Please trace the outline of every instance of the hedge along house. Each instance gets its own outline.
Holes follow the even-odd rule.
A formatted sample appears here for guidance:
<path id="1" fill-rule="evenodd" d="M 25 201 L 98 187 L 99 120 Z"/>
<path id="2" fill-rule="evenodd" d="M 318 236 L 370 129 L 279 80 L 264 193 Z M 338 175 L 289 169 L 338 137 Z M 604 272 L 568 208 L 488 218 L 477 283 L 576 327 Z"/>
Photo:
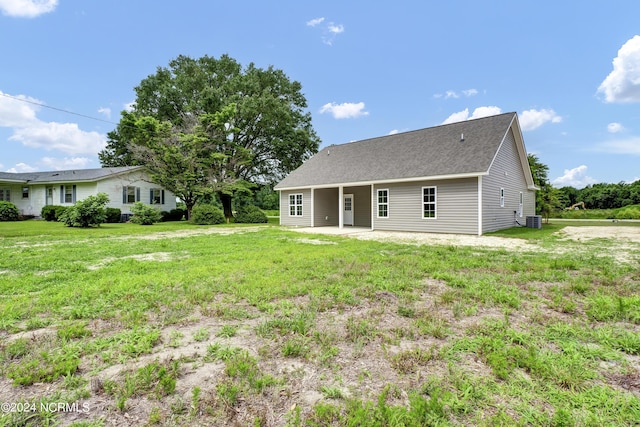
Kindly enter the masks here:
<path id="1" fill-rule="evenodd" d="M 126 219 L 131 213 L 130 208 L 137 201 L 156 206 L 162 211 L 169 211 L 176 208 L 176 199 L 174 194 L 151 182 L 150 178 L 144 168 L 140 166 L 120 167 L 23 173 L 10 173 L 0 172 L 0 200 L 9 201 L 15 204 L 22 215 L 29 215 L 40 216 L 42 208 L 47 205 L 56 205 L 69 206 L 91 195 L 95 195 L 102 192 L 108 194 L 109 200 L 108 207 L 119 208 Z"/>
<path id="2" fill-rule="evenodd" d="M 508 113 L 339 145 L 331 145 L 317 153 L 275 186 L 280 193 L 280 225 L 309 227 L 336 226 L 341 228 L 347 226 L 364 227 L 375 230 L 452 233 L 477 235 L 526 223 L 524 217 L 534 215 L 536 186 L 534 184 L 521 131 L 516 113 Z"/>

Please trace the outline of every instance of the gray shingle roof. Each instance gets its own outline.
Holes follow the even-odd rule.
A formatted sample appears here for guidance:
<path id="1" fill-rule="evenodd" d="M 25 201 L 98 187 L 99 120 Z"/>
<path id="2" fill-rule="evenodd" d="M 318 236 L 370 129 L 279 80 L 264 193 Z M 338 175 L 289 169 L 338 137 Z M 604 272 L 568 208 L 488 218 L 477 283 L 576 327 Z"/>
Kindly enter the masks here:
<path id="1" fill-rule="evenodd" d="M 439 126 L 338 145 L 328 146 L 313 156 L 274 187 L 280 189 L 318 186 L 330 184 L 348 184 L 362 182 L 409 179 L 413 178 L 487 173 L 498 149 L 517 113 L 506 113 L 499 115 Z"/>
<path id="2" fill-rule="evenodd" d="M 0 181 L 7 181 L 29 183 L 42 183 L 65 182 L 84 182 L 97 181 L 112 176 L 127 172 L 141 168 L 141 166 L 130 166 L 126 167 L 119 167 L 71 170 L 53 171 L 38 172 L 18 173 L 0 172 Z"/>

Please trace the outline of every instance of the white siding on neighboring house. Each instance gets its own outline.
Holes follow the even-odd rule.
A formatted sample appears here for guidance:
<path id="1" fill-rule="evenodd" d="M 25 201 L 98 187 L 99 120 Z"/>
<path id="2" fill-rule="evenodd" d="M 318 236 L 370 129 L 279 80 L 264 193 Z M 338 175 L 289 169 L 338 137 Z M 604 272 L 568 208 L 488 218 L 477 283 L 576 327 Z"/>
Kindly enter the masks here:
<path id="1" fill-rule="evenodd" d="M 523 225 L 528 215 L 533 215 L 535 200 L 535 192 L 528 189 L 514 137 L 512 129 L 510 129 L 498 151 L 487 176 L 482 177 L 483 228 L 483 233 L 516 226 L 516 220 Z M 522 217 L 518 215 L 520 195 L 522 191 L 524 200 Z M 500 206 L 500 189 L 504 187 L 504 207 Z"/>
<path id="2" fill-rule="evenodd" d="M 131 214 L 130 208 L 136 201 L 140 201 L 146 204 L 152 204 L 157 207 L 160 211 L 169 211 L 176 208 L 176 199 L 175 195 L 167 190 L 164 190 L 164 203 L 156 204 L 152 203 L 151 198 L 151 189 L 157 189 L 162 190 L 159 185 L 145 181 L 146 175 L 140 172 L 136 172 L 128 174 L 112 177 L 98 181 L 97 186 L 96 193 L 104 192 L 108 195 L 109 199 L 108 207 L 119 208 L 123 214 Z M 123 188 L 130 187 L 133 189 L 136 196 L 133 203 L 123 200 Z"/>
<path id="3" fill-rule="evenodd" d="M 374 214 L 374 229 L 378 230 L 431 232 L 467 234 L 477 234 L 478 222 L 477 179 L 473 178 L 429 181 L 410 183 L 380 184 L 373 189 L 388 189 L 388 218 L 379 218 Z M 436 187 L 436 218 L 423 218 L 423 187 Z M 372 207 L 375 213 L 376 200 L 372 200 Z"/>

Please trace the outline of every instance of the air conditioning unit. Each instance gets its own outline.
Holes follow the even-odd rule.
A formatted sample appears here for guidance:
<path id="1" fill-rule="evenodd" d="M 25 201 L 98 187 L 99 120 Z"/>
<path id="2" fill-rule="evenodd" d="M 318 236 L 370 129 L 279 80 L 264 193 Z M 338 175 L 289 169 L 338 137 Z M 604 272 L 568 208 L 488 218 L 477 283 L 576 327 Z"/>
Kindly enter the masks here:
<path id="1" fill-rule="evenodd" d="M 541 229 L 542 227 L 542 217 L 539 215 L 536 215 L 532 216 L 527 216 L 526 219 L 526 227 L 530 228 L 534 228 Z"/>

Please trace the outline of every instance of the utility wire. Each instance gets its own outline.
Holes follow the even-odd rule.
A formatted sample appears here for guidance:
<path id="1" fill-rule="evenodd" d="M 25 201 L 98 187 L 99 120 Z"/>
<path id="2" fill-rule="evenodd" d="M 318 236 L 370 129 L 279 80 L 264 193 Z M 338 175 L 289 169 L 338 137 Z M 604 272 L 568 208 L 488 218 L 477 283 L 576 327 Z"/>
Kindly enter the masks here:
<path id="1" fill-rule="evenodd" d="M 106 123 L 112 124 L 117 126 L 118 123 L 103 119 L 79 113 L 77 113 L 64 109 L 51 106 L 41 103 L 21 98 L 6 94 L 7 93 L 0 92 L 0 95 L 14 100 L 31 104 L 46 108 L 65 113 L 89 119 Z"/>

